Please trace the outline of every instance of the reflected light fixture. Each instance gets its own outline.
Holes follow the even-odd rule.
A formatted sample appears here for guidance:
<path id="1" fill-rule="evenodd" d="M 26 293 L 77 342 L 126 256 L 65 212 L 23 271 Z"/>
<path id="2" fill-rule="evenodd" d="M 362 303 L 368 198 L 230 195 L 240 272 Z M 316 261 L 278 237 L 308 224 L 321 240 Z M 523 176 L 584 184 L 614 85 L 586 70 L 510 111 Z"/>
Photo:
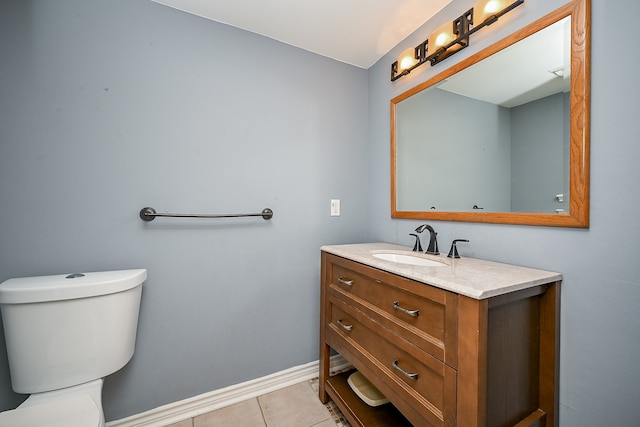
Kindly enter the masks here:
<path id="1" fill-rule="evenodd" d="M 557 77 L 564 77 L 564 66 L 562 66 L 552 70 L 549 70 L 549 72 L 553 74 Z"/>
<path id="2" fill-rule="evenodd" d="M 403 76 L 409 74 L 412 70 L 428 61 L 432 66 L 468 46 L 470 41 L 470 36 L 478 30 L 495 22 L 502 16 L 522 4 L 525 0 L 478 0 L 471 9 L 453 21 L 439 27 L 429 35 L 428 39 L 414 48 L 409 48 L 403 51 L 399 58 L 391 66 L 391 82 Z"/>

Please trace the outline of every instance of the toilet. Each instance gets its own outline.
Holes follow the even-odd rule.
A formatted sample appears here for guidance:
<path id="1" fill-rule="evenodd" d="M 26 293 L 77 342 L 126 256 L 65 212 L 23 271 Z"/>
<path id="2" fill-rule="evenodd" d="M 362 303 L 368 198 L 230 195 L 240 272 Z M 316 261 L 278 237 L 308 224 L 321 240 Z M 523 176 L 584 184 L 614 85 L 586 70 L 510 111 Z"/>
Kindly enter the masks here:
<path id="1" fill-rule="evenodd" d="M 142 285 L 148 275 L 146 269 L 127 270 L 83 273 L 10 279 L 0 284 L 0 308 L 4 329 L 12 386 L 14 392 L 31 395 L 18 408 L 0 413 L 0 427 L 105 427 L 102 405 L 102 392 L 103 378 L 119 370 L 127 364 L 134 352 Z"/>

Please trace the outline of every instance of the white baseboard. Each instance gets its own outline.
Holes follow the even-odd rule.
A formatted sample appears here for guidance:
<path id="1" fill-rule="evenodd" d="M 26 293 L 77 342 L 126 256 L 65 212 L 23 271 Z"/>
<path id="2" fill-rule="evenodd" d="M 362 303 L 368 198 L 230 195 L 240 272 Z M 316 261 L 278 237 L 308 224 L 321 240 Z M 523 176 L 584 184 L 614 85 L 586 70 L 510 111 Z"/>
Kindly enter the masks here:
<path id="1" fill-rule="evenodd" d="M 106 427 L 162 427 L 224 407 L 305 381 L 316 378 L 319 372 L 319 361 L 315 361 L 266 376 L 196 396 L 156 408 L 149 411 L 106 423 Z M 336 355 L 331 358 L 331 371 L 338 371 L 351 366 L 341 355 Z"/>

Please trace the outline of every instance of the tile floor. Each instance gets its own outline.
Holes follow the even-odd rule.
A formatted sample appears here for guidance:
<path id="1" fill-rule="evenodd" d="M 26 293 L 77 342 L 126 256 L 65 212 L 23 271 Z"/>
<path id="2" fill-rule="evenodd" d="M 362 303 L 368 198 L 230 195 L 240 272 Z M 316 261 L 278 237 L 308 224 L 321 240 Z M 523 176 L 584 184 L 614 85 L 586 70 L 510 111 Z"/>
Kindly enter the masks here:
<path id="1" fill-rule="evenodd" d="M 167 427 L 273 427 L 351 427 L 331 401 L 326 405 L 322 404 L 318 398 L 318 379 L 316 378 L 223 408 L 177 423 L 172 424 Z"/>

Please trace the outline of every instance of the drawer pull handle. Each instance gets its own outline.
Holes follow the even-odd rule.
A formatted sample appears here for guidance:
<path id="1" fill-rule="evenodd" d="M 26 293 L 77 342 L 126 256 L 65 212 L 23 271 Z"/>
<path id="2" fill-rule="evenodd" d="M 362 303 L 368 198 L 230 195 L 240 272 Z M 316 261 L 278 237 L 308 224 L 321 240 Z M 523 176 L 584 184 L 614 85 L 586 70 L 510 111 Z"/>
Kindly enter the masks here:
<path id="1" fill-rule="evenodd" d="M 419 375 L 417 372 L 413 373 L 410 373 L 404 370 L 400 367 L 398 365 L 398 359 L 394 359 L 393 363 L 393 367 L 400 372 L 405 376 L 413 380 L 417 380 Z"/>
<path id="2" fill-rule="evenodd" d="M 339 326 L 343 328 L 343 329 L 347 331 L 351 331 L 353 327 L 353 325 L 349 325 L 342 322 L 342 319 L 338 319 L 337 322 Z"/>
<path id="3" fill-rule="evenodd" d="M 400 306 L 398 301 L 394 301 L 393 305 L 395 310 L 401 311 L 402 312 L 408 315 L 415 317 L 419 316 L 420 313 L 418 309 L 411 310 L 409 309 L 404 308 Z"/>
<path id="4" fill-rule="evenodd" d="M 342 278 L 344 277 L 339 277 L 338 280 L 341 283 L 348 286 L 352 286 L 353 284 L 353 280 L 345 279 Z"/>

